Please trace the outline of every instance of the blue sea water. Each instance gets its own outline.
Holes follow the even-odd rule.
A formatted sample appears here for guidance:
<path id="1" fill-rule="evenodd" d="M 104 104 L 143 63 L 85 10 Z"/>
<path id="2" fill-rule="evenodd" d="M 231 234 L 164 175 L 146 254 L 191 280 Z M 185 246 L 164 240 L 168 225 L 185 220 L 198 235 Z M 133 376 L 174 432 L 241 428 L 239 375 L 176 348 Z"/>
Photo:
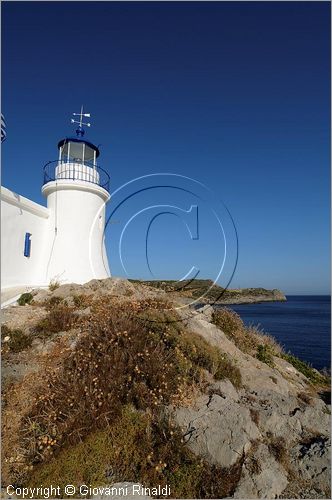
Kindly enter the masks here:
<path id="1" fill-rule="evenodd" d="M 284 347 L 286 352 L 290 351 L 299 358 L 308 362 L 317 369 L 330 368 L 331 358 L 331 296 L 287 296 L 287 302 L 262 303 L 243 305 L 235 305 L 229 306 L 238 313 L 247 325 L 259 325 L 263 330 L 276 338 Z"/>

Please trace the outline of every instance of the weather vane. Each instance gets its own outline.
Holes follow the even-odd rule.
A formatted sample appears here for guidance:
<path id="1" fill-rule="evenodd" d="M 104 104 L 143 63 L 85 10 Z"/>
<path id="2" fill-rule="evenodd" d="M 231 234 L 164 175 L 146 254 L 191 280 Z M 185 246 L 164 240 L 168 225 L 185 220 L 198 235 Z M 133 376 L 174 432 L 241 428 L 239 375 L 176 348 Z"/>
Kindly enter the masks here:
<path id="1" fill-rule="evenodd" d="M 90 118 L 90 113 L 83 113 L 83 106 L 82 104 L 80 113 L 73 113 L 73 116 L 80 116 L 79 121 L 72 118 L 71 121 L 71 123 L 75 123 L 79 124 L 79 125 L 76 131 L 77 136 L 83 136 L 85 132 L 84 131 L 83 125 L 90 127 L 91 125 L 90 123 L 86 123 L 82 121 L 84 116 Z"/>

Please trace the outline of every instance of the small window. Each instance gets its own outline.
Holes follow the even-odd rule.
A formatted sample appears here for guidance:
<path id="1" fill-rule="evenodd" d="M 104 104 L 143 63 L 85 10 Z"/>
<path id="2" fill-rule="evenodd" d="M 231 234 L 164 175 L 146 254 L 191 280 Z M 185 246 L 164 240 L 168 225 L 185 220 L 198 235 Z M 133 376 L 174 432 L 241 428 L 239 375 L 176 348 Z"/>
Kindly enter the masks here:
<path id="1" fill-rule="evenodd" d="M 24 252 L 24 256 L 26 257 L 30 257 L 31 247 L 31 242 L 30 237 L 31 239 L 31 233 L 26 233 L 25 235 Z"/>

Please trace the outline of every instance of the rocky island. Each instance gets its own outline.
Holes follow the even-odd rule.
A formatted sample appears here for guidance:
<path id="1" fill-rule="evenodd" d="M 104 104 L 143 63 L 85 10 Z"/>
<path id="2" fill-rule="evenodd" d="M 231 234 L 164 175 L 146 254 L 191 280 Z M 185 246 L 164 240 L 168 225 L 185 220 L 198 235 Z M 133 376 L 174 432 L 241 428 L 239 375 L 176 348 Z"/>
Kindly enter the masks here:
<path id="1" fill-rule="evenodd" d="M 282 349 L 273 338 L 243 324 L 240 317 L 229 309 L 206 306 L 193 310 L 162 288 L 111 277 L 105 280 L 94 280 L 84 285 L 63 285 L 22 295 L 18 304 L 3 310 L 2 324 L 2 486 L 38 488 L 58 485 L 63 496 L 65 484 L 75 485 L 78 497 L 82 485 L 104 488 L 120 485 L 130 488 L 139 483 L 152 497 L 157 486 L 161 495 L 173 498 L 330 498 L 330 379 Z"/>

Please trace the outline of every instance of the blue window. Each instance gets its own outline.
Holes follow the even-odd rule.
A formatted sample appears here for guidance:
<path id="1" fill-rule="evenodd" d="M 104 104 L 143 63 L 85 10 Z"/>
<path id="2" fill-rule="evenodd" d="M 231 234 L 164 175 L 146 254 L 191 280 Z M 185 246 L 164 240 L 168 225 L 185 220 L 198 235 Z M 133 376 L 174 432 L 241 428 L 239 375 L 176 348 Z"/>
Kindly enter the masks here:
<path id="1" fill-rule="evenodd" d="M 31 233 L 26 233 L 25 235 L 24 252 L 24 256 L 26 257 L 30 257 L 31 247 L 31 243 L 30 236 L 31 238 Z"/>

